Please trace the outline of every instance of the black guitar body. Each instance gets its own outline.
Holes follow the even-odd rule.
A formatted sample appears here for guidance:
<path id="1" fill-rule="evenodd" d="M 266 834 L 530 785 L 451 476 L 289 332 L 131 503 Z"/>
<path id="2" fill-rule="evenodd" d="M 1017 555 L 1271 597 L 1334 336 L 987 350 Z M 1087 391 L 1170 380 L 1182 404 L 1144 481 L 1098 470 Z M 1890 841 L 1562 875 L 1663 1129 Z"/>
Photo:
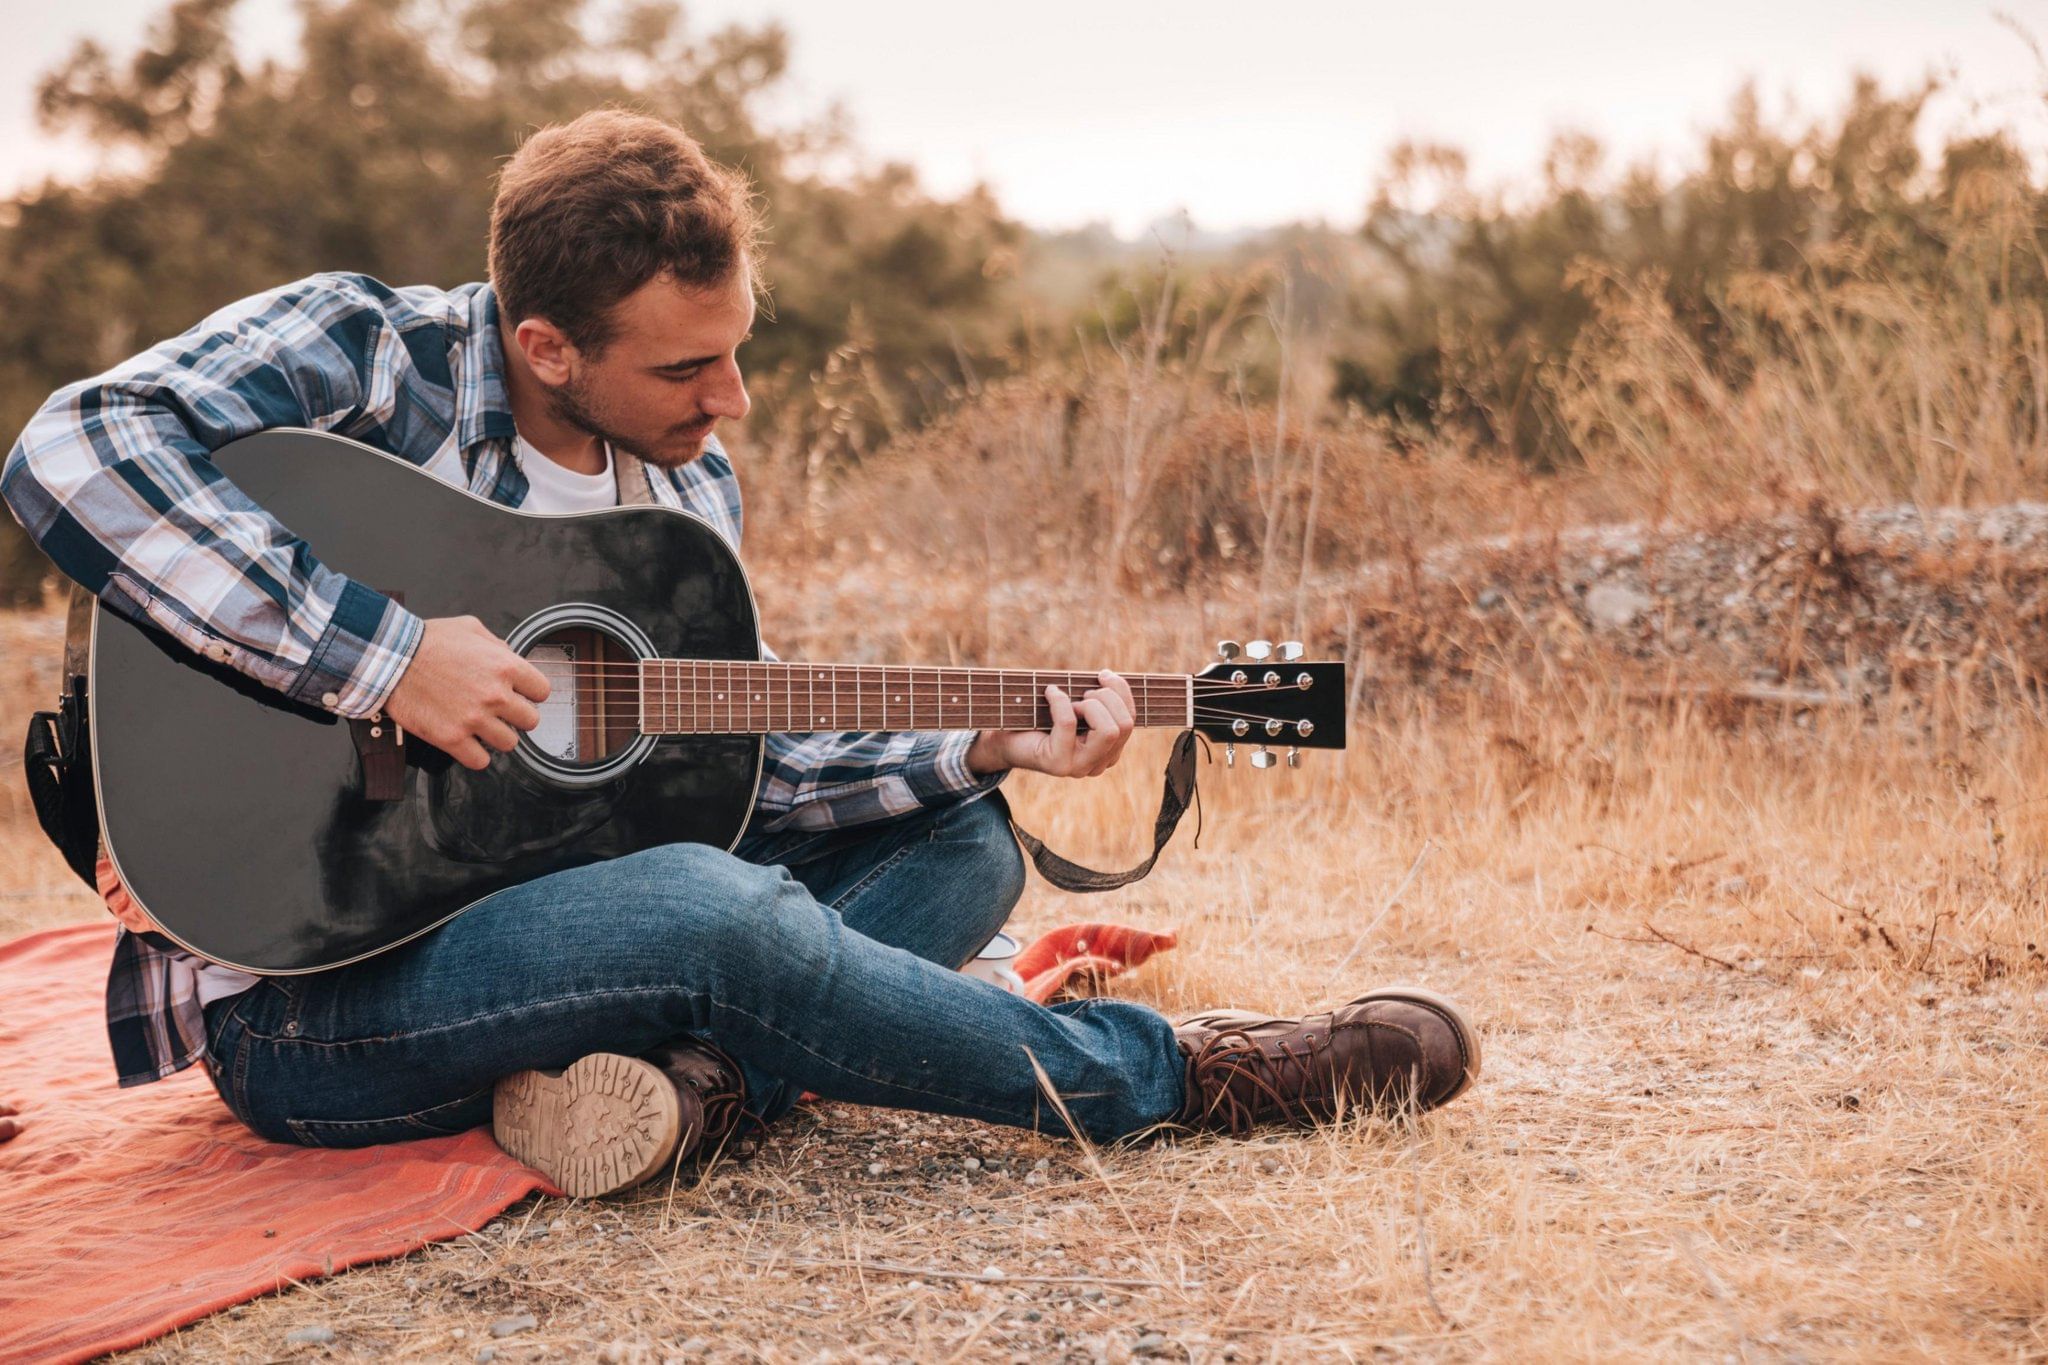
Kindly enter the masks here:
<path id="1" fill-rule="evenodd" d="M 405 763 L 386 793 L 373 797 L 358 746 L 367 731 L 318 706 L 300 705 L 170 638 L 101 609 L 95 617 L 90 690 L 95 774 L 106 847 L 126 888 L 169 937 L 231 967 L 289 974 L 341 965 L 416 937 L 496 891 L 556 871 L 678 841 L 731 848 L 746 825 L 760 777 L 762 738 L 743 735 L 629 738 L 609 762 L 558 763 L 529 742 L 475 773 L 410 737 L 398 751 Z M 306 542 L 327 566 L 399 599 L 421 618 L 472 615 L 515 646 L 545 630 L 601 629 L 629 655 L 758 660 L 756 604 L 741 564 L 704 520 L 661 506 L 634 506 L 577 516 L 528 515 L 484 501 L 377 450 L 329 435 L 281 429 L 234 442 L 213 457 L 227 477 Z"/>

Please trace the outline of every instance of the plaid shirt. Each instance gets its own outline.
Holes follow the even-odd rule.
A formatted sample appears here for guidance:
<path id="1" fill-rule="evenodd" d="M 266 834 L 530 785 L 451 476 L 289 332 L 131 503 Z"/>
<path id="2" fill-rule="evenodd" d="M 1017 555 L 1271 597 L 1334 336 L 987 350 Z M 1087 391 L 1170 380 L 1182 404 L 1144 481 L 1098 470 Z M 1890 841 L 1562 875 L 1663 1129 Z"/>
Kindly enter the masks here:
<path id="1" fill-rule="evenodd" d="M 386 597 L 321 565 L 309 548 L 218 474 L 209 452 L 257 431 L 291 425 L 341 433 L 403 457 L 450 482 L 505 506 L 521 506 L 530 486 L 517 458 L 493 293 L 488 285 L 391 287 L 359 274 L 322 273 L 240 301 L 99 376 L 60 389 L 39 409 L 0 468 L 0 496 L 54 563 L 117 613 L 153 626 L 291 696 L 355 718 L 381 708 L 418 646 L 423 622 Z M 761 829 L 846 827 L 976 795 L 1002 775 L 973 776 L 964 763 L 972 732 L 769 734 L 755 818 Z M 122 1086 L 167 1076 L 205 1055 L 205 1030 L 195 982 L 199 961 L 158 935 L 120 932 L 107 990 L 108 1028 Z M 670 471 L 644 467 L 654 502 L 699 513 L 738 550 L 742 527 L 740 490 L 727 456 L 713 438 L 700 459 Z"/>

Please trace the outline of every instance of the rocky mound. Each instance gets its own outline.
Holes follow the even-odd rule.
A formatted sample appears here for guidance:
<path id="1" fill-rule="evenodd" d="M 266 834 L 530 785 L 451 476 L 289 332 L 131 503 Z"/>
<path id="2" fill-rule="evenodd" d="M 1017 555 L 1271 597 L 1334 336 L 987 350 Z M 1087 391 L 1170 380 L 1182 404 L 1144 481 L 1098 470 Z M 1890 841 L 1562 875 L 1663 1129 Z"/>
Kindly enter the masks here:
<path id="1" fill-rule="evenodd" d="M 1941 681 L 1960 682 L 1989 699 L 2030 696 L 2048 669 L 2048 503 L 1980 509 L 1833 509 L 1816 502 L 1798 512 L 1682 530 L 1636 525 L 1587 528 L 1540 540 L 1471 542 L 1439 548 L 1412 565 L 1377 565 L 1358 581 L 1343 622 L 1324 620 L 1334 634 L 1356 633 L 1364 667 L 1379 680 L 1429 686 L 1516 676 L 1535 681 L 1617 667 L 1644 685 L 1811 703 L 1873 700 L 1884 694 L 1928 691 Z"/>

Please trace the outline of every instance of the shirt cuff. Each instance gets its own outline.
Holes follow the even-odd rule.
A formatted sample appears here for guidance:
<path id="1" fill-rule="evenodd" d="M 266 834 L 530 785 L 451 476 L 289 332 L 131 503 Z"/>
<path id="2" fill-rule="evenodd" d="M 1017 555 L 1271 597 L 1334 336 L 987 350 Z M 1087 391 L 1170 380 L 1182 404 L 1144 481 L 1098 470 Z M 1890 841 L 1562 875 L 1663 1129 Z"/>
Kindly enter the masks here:
<path id="1" fill-rule="evenodd" d="M 294 700 L 352 719 L 368 716 L 382 710 L 418 649 L 425 622 L 386 596 L 347 579 L 322 638 L 287 694 Z"/>
<path id="2" fill-rule="evenodd" d="M 900 770 L 913 795 L 924 805 L 940 805 L 977 796 L 995 788 L 1011 770 L 1006 768 L 987 774 L 976 775 L 967 767 L 966 754 L 978 736 L 979 731 L 955 731 L 942 733 L 937 742 L 914 754 Z"/>

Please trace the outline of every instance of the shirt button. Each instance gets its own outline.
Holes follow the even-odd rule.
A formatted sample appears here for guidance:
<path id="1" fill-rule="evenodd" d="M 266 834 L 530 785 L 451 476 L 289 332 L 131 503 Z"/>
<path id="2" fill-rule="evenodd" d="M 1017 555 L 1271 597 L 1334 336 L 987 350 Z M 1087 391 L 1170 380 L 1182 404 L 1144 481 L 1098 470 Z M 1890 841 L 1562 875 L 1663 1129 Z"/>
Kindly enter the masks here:
<path id="1" fill-rule="evenodd" d="M 338 706 L 339 700 L 338 693 L 330 691 L 322 695 L 321 700 L 323 706 L 332 709 Z"/>

